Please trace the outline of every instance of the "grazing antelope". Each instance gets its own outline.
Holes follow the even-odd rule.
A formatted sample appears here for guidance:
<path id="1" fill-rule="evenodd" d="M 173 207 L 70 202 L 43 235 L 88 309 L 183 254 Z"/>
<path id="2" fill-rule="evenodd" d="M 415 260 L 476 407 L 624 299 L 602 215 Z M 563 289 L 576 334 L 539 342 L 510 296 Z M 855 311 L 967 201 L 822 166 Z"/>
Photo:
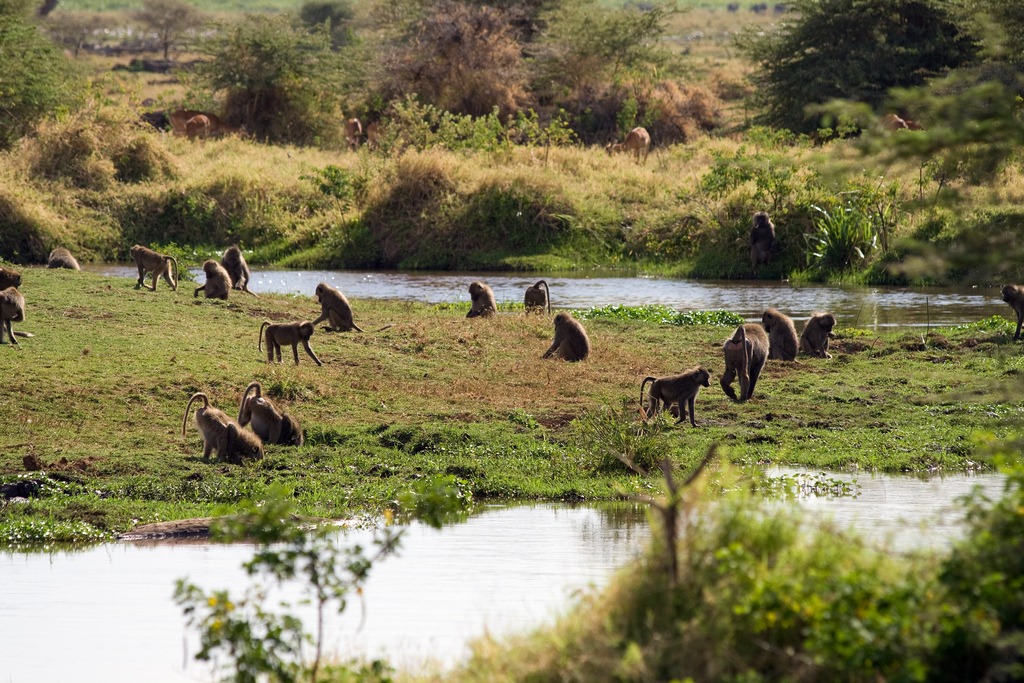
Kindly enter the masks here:
<path id="1" fill-rule="evenodd" d="M 648 156 L 650 144 L 650 136 L 647 130 L 642 127 L 636 127 L 629 132 L 622 143 L 611 143 L 605 148 L 610 157 L 613 153 L 623 152 L 635 154 L 637 163 L 641 163 L 641 154 L 645 165 Z"/>
<path id="2" fill-rule="evenodd" d="M 358 118 L 349 118 L 344 123 L 344 127 L 346 140 L 350 149 L 354 151 L 357 149 L 362 132 L 362 125 Z"/>

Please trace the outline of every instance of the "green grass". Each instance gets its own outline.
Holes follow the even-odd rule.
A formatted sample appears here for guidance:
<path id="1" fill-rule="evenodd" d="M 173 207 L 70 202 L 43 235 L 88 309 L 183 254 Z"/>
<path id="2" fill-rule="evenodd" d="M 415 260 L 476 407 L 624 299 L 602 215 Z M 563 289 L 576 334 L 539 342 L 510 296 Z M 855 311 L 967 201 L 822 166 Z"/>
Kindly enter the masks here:
<path id="1" fill-rule="evenodd" d="M 185 283 L 175 294 L 162 284 L 156 293 L 133 289 L 133 281 L 81 272 L 24 269 L 27 321 L 14 327 L 36 334 L 17 347 L 0 346 L 4 388 L 0 395 L 0 483 L 27 478 L 45 485 L 27 504 L 0 507 L 0 539 L 24 538 L 26 520 L 58 525 L 86 522 L 100 532 L 124 531 L 139 523 L 208 515 L 219 504 L 260 497 L 274 481 L 293 486 L 302 513 L 339 518 L 383 509 L 412 481 L 433 473 L 453 474 L 468 483 L 476 499 L 605 500 L 650 488 L 651 480 L 628 472 L 609 451 L 609 433 L 620 452 L 668 453 L 683 469 L 693 467 L 712 444 L 722 444 L 730 460 L 745 465 L 777 463 L 823 470 L 852 468 L 887 471 L 966 470 L 982 466 L 976 436 L 1009 434 L 1023 411 L 1015 393 L 1024 359 L 1007 320 L 930 335 L 873 335 L 840 330 L 832 361 L 769 362 L 751 403 L 730 403 L 714 381 L 722 369 L 720 346 L 729 326 L 659 324 L 648 320 L 594 318 L 585 322 L 595 348 L 590 359 L 578 364 L 540 360 L 553 334 L 549 317 L 507 311 L 490 320 L 464 319 L 465 304 L 434 306 L 400 301 L 354 300 L 356 320 L 368 333 L 315 334 L 311 344 L 324 363 L 268 364 L 256 347 L 260 321 L 310 319 L 319 311 L 310 296 L 234 296 L 227 302 L 193 299 Z M 234 415 L 242 390 L 253 379 L 300 421 L 309 436 L 303 448 L 268 447 L 265 460 L 241 467 L 201 461 L 201 442 L 191 420 L 184 440 L 180 434 L 184 405 L 192 392 L 206 391 L 215 405 Z M 653 432 L 639 424 L 639 383 L 644 376 L 670 374 L 699 363 L 712 370 L 713 382 L 697 398 L 698 429 L 666 423 Z M 26 472 L 26 455 L 42 465 L 42 472 Z M 68 537 L 82 538 L 76 526 Z"/>

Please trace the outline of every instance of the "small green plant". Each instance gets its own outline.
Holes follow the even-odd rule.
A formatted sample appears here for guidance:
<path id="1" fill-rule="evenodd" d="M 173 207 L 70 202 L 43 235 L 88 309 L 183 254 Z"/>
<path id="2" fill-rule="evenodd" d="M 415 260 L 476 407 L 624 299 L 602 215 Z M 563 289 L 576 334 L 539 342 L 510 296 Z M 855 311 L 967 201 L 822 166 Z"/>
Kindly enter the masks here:
<path id="1" fill-rule="evenodd" d="M 660 304 L 650 304 L 639 306 L 632 306 L 615 304 L 602 307 L 579 311 L 573 311 L 573 315 L 582 320 L 599 319 L 641 321 L 658 324 L 682 326 L 701 325 L 734 326 L 745 322 L 741 316 L 724 310 L 710 311 L 690 311 L 682 312 Z"/>
<path id="2" fill-rule="evenodd" d="M 808 262 L 819 271 L 828 272 L 846 271 L 864 262 L 869 254 L 877 248 L 878 236 L 870 217 L 856 206 L 844 206 L 831 213 L 817 206 L 811 207 L 823 216 L 816 221 L 816 230 L 806 236 L 808 252 L 807 256 Z"/>
<path id="3" fill-rule="evenodd" d="M 606 405 L 603 409 L 588 412 L 576 422 L 581 447 L 594 450 L 600 458 L 599 467 L 605 470 L 625 466 L 636 473 L 647 474 L 656 466 L 665 448 L 664 438 L 667 423 L 665 419 L 646 420 L 642 418 L 639 405 L 635 413 L 625 406 L 620 409 Z"/>

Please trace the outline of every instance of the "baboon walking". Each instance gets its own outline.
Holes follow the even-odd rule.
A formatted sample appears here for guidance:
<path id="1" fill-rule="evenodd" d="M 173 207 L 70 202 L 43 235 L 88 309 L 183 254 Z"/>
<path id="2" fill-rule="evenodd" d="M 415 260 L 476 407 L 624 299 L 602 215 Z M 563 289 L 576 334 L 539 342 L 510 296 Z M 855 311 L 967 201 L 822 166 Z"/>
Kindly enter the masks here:
<path id="1" fill-rule="evenodd" d="M 586 332 L 582 325 L 566 312 L 561 312 L 554 317 L 554 338 L 552 344 L 543 355 L 542 358 L 546 359 L 553 356 L 572 362 L 581 361 L 587 358 L 591 350 L 591 344 Z"/>
<path id="2" fill-rule="evenodd" d="M 47 267 L 53 269 L 60 268 L 74 270 L 81 270 L 80 265 L 76 259 L 69 250 L 63 247 L 59 247 L 52 250 L 48 257 Z"/>
<path id="3" fill-rule="evenodd" d="M 471 298 L 471 308 L 466 316 L 467 318 L 480 317 L 488 317 L 496 313 L 497 307 L 493 291 L 489 286 L 482 282 L 478 281 L 474 281 L 469 286 L 469 291 Z"/>
<path id="4" fill-rule="evenodd" d="M 775 228 L 767 212 L 759 211 L 753 215 L 753 225 L 749 235 L 751 264 L 756 277 L 758 265 L 770 263 L 772 257 L 775 239 Z"/>
<path id="5" fill-rule="evenodd" d="M 644 388 L 647 383 L 652 382 L 648 394 L 649 399 L 648 406 L 645 410 L 646 417 L 651 418 L 663 409 L 669 409 L 670 405 L 674 403 L 678 406 L 678 416 L 677 423 L 683 422 L 686 418 L 688 412 L 691 425 L 695 427 L 695 399 L 701 386 L 710 387 L 710 371 L 698 366 L 680 374 L 658 378 L 651 376 L 645 377 L 641 384 L 641 407 L 643 407 Z"/>
<path id="6" fill-rule="evenodd" d="M 1022 323 L 1024 323 L 1024 286 L 1018 285 L 1005 285 L 1002 289 L 1002 300 L 1007 303 L 1014 309 L 1017 319 L 1017 327 L 1013 339 L 1018 341 L 1021 335 Z"/>
<path id="7" fill-rule="evenodd" d="M 194 420 L 201 433 L 204 443 L 203 459 L 208 460 L 212 452 L 216 451 L 220 458 L 234 464 L 242 464 L 246 458 L 260 459 L 264 456 L 263 444 L 256 434 L 245 430 L 221 410 L 211 407 L 207 395 L 201 392 L 196 392 L 191 397 L 186 407 L 182 424 L 182 436 L 184 437 L 189 413 L 192 403 L 198 399 L 203 400 L 203 406 L 195 411 Z"/>
<path id="8" fill-rule="evenodd" d="M 23 296 L 16 287 L 8 287 L 0 291 L 0 344 L 5 344 L 4 337 L 5 330 L 11 342 L 15 346 L 19 345 L 15 336 L 17 334 L 21 336 L 30 336 L 25 333 L 15 333 L 12 328 L 12 322 L 22 322 L 25 318 L 25 301 Z"/>
<path id="9" fill-rule="evenodd" d="M 823 358 L 831 358 L 829 351 L 829 341 L 837 319 L 830 313 L 814 312 L 806 323 L 800 337 L 800 349 L 802 353 Z"/>
<path id="10" fill-rule="evenodd" d="M 203 270 L 206 275 L 206 280 L 204 284 L 194 290 L 194 298 L 198 296 L 200 291 L 204 292 L 205 298 L 216 298 L 227 300 L 229 292 L 231 288 L 231 282 L 229 274 L 220 263 L 212 259 L 207 259 L 203 265 Z"/>
<path id="11" fill-rule="evenodd" d="M 545 308 L 549 316 L 551 311 L 550 300 L 550 295 L 548 285 L 545 280 L 540 280 L 526 289 L 524 297 L 524 305 L 527 311 L 537 311 L 544 312 Z"/>
<path id="12" fill-rule="evenodd" d="M 246 389 L 240 402 L 238 424 L 243 427 L 251 423 L 253 431 L 264 443 L 299 446 L 303 445 L 304 439 L 302 431 L 296 420 L 291 416 L 278 409 L 270 399 L 262 395 L 262 388 L 259 382 L 252 382 Z M 255 392 L 253 396 L 249 396 L 251 392 Z"/>
<path id="13" fill-rule="evenodd" d="M 225 250 L 221 260 L 221 264 L 228 274 L 232 288 L 256 295 L 247 288 L 251 278 L 251 273 L 240 248 L 236 245 L 232 245 Z"/>
<path id="14" fill-rule="evenodd" d="M 324 331 L 349 331 L 353 330 L 363 332 L 363 330 L 354 323 L 352 307 L 343 293 L 339 290 L 322 282 L 316 286 L 315 294 L 321 306 L 321 315 L 312 322 L 314 326 L 326 320 L 329 326 L 324 327 Z"/>
<path id="15" fill-rule="evenodd" d="M 791 318 L 773 308 L 769 308 L 762 314 L 762 324 L 769 337 L 770 346 L 768 358 L 789 361 L 795 361 L 798 351 L 798 339 L 794 323 Z"/>
<path id="16" fill-rule="evenodd" d="M 746 401 L 753 396 L 757 380 L 768 356 L 769 342 L 767 334 L 760 324 L 747 323 L 737 327 L 733 336 L 724 342 L 723 348 L 725 363 L 725 370 L 719 381 L 723 390 L 732 400 Z M 731 383 L 738 374 L 740 389 L 740 398 L 737 397 Z"/>
<path id="17" fill-rule="evenodd" d="M 315 329 L 313 324 L 307 321 L 291 323 L 275 324 L 265 321 L 261 325 L 258 347 L 261 351 L 265 330 L 265 339 L 268 348 L 267 352 L 268 362 L 273 362 L 276 354 L 276 362 L 282 362 L 281 348 L 283 344 L 292 346 L 295 365 L 299 364 L 297 349 L 298 343 L 302 344 L 307 354 L 319 366 L 323 365 L 309 345 L 309 340 Z"/>
<path id="18" fill-rule="evenodd" d="M 146 272 L 152 272 L 152 284 L 148 289 L 155 292 L 158 278 L 162 275 L 172 290 L 176 291 L 178 276 L 178 265 L 176 259 L 172 256 L 163 255 L 149 248 L 136 244 L 130 250 L 131 256 L 137 266 L 139 275 L 137 280 L 136 289 L 144 286 L 144 280 Z M 173 279 L 170 271 L 173 265 Z"/>

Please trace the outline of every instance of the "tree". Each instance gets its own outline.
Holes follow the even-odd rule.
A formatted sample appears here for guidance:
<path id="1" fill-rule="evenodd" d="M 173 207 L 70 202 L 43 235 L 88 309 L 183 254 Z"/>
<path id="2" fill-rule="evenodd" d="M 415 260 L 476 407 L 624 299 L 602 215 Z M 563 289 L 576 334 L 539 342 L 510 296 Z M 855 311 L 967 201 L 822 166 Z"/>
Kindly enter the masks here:
<path id="1" fill-rule="evenodd" d="M 326 24 L 329 28 L 332 44 L 336 49 L 352 42 L 353 32 L 350 25 L 354 17 L 354 12 L 350 0 L 308 0 L 301 7 L 299 11 L 299 18 L 307 27 L 316 28 Z"/>
<path id="2" fill-rule="evenodd" d="M 233 25 L 223 28 L 199 46 L 208 58 L 195 70 L 200 83 L 225 96 L 224 117 L 230 125 L 242 125 L 259 139 L 300 144 L 334 144 L 341 139 L 338 84 L 341 80 L 341 58 L 331 50 L 330 37 L 322 28 L 312 33 L 293 24 L 284 16 L 252 15 Z"/>
<path id="3" fill-rule="evenodd" d="M 979 47 L 977 41 L 956 23 L 947 4 L 935 0 L 796 0 L 777 32 L 747 35 L 742 49 L 758 66 L 754 78 L 764 112 L 761 122 L 799 132 L 811 132 L 818 127 L 818 115 L 807 112 L 807 107 L 837 99 L 855 100 L 878 108 L 886 99 L 891 88 L 917 86 L 932 78 L 975 60 Z"/>
<path id="4" fill-rule="evenodd" d="M 41 119 L 56 112 L 59 108 L 73 104 L 79 91 L 81 79 L 75 78 L 70 63 L 53 45 L 41 35 L 35 26 L 27 22 L 20 13 L 0 13 L 0 149 L 8 149 L 21 137 L 33 130 Z"/>
<path id="5" fill-rule="evenodd" d="M 1004 61 L 1018 68 L 1024 67 L 1024 45 L 1019 38 L 1024 31 L 1024 5 L 1018 0 L 964 0 L 960 8 L 965 21 L 979 35 L 983 37 L 985 57 L 993 61 Z"/>
<path id="6" fill-rule="evenodd" d="M 143 0 L 143 9 L 136 13 L 136 18 L 155 33 L 161 46 L 164 60 L 168 60 L 171 48 L 179 45 L 185 37 L 203 24 L 204 16 L 201 12 L 184 0 Z"/>

